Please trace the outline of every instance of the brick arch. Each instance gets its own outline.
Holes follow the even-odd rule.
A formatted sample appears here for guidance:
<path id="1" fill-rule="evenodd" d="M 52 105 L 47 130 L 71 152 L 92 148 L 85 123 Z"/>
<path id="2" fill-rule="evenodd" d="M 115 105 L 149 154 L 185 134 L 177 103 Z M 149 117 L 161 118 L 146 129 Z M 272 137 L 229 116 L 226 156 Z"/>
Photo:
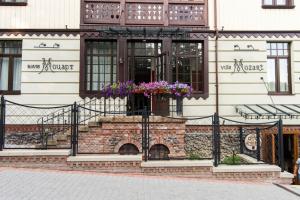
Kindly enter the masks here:
<path id="1" fill-rule="evenodd" d="M 150 155 L 149 159 L 159 160 L 163 160 L 167 159 L 168 160 L 170 159 L 170 155 L 172 155 L 170 148 L 166 145 L 161 143 L 157 143 L 152 145 L 151 146 L 149 149 L 149 157 Z M 165 152 L 164 155 L 166 155 L 161 157 L 160 157 L 162 152 L 164 152 Z M 162 150 L 161 147 L 163 147 L 163 148 L 165 151 L 160 151 Z M 154 147 L 158 147 L 156 148 L 154 150 Z M 167 152 L 166 154 L 166 151 L 165 153 L 166 150 Z M 151 154 L 154 153 L 153 155 Z M 158 146 L 162 146 L 160 147 Z M 157 149 L 158 148 L 160 149 Z"/>
<path id="2" fill-rule="evenodd" d="M 138 149 L 141 154 L 142 150 L 142 146 L 138 141 L 124 140 L 120 142 L 115 146 L 114 151 L 114 153 L 118 153 L 120 148 L 124 145 L 127 144 L 131 144 L 135 145 Z"/>
<path id="3" fill-rule="evenodd" d="M 167 143 L 161 140 L 163 139 L 160 138 L 155 138 L 157 139 L 153 139 L 155 140 L 151 142 L 150 145 L 149 150 L 150 150 L 152 146 L 157 145 L 162 145 L 166 146 L 169 150 L 170 151 L 170 155 L 175 155 L 176 153 L 172 145 L 172 144 Z"/>

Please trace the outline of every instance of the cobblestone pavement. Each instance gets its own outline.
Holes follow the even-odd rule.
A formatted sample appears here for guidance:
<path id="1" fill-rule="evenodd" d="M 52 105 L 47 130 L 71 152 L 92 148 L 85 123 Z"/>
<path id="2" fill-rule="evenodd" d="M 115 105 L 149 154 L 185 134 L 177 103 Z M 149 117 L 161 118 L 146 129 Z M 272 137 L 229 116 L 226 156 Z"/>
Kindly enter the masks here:
<path id="1" fill-rule="evenodd" d="M 199 180 L 193 179 L 158 177 L 151 177 L 132 175 L 120 175 L 102 174 L 83 172 L 69 172 L 55 171 L 39 170 L 0 168 L 0 199 L 3 200 L 161 200 L 236 200 L 300 200 L 297 196 L 288 192 L 283 189 L 271 184 L 255 183 L 241 183 L 225 181 Z"/>

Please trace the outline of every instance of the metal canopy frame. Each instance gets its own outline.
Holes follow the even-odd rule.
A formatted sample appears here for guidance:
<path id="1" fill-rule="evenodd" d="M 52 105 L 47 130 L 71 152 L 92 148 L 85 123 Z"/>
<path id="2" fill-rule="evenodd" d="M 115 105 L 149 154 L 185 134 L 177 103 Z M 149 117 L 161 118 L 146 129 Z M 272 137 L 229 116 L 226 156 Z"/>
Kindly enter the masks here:
<path id="1" fill-rule="evenodd" d="M 127 37 L 130 36 L 134 36 L 155 37 L 163 37 L 161 36 L 168 37 L 189 37 L 189 33 L 191 33 L 193 29 L 183 28 L 176 28 L 162 27 L 158 28 L 152 27 L 105 27 L 98 29 L 95 30 L 101 33 L 112 35 L 123 36 Z"/>
<path id="2" fill-rule="evenodd" d="M 276 104 L 278 105 L 270 104 L 263 104 L 257 105 L 259 104 L 255 104 L 253 105 L 240 105 L 236 106 L 236 112 L 246 119 L 296 119 L 300 118 L 300 105 L 296 104 Z"/>

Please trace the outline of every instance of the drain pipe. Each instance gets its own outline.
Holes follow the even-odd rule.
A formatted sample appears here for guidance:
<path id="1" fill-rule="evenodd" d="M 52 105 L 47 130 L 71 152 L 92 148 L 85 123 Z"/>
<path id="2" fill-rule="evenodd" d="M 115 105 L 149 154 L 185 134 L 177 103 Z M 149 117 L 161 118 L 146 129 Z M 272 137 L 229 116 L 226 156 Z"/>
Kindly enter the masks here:
<path id="1" fill-rule="evenodd" d="M 218 15 L 217 0 L 214 0 L 214 20 L 215 38 L 215 76 L 216 86 L 215 84 L 216 90 L 216 111 L 215 111 L 218 116 L 219 114 L 219 77 L 218 63 L 219 65 L 218 58 L 218 41 L 219 37 L 218 22 Z"/>

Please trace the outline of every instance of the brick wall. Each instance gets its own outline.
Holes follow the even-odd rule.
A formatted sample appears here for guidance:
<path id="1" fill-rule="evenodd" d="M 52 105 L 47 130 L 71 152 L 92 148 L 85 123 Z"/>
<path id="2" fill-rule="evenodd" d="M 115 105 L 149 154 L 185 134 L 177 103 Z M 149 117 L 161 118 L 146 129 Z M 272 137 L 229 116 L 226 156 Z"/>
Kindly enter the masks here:
<path id="1" fill-rule="evenodd" d="M 8 156 L 2 157 L 1 155 L 0 160 L 0 167 L 11 167 L 30 168 L 41 168 L 60 169 L 68 169 L 67 164 L 67 156 L 13 156 Z"/>
<path id="2" fill-rule="evenodd" d="M 141 117 L 118 117 L 107 119 L 107 117 L 104 119 L 100 119 L 100 123 L 97 127 L 95 124 L 91 125 L 86 129 L 79 132 L 78 148 L 80 153 L 104 153 L 108 154 L 113 153 L 118 153 L 120 147 L 124 144 L 131 143 L 137 146 L 140 152 L 142 152 L 142 132 Z M 169 158 L 185 158 L 185 153 L 184 147 L 185 145 L 184 139 L 185 133 L 185 121 L 165 119 L 158 117 L 150 117 L 150 147 L 156 144 L 162 144 L 168 147 L 170 151 Z"/>

